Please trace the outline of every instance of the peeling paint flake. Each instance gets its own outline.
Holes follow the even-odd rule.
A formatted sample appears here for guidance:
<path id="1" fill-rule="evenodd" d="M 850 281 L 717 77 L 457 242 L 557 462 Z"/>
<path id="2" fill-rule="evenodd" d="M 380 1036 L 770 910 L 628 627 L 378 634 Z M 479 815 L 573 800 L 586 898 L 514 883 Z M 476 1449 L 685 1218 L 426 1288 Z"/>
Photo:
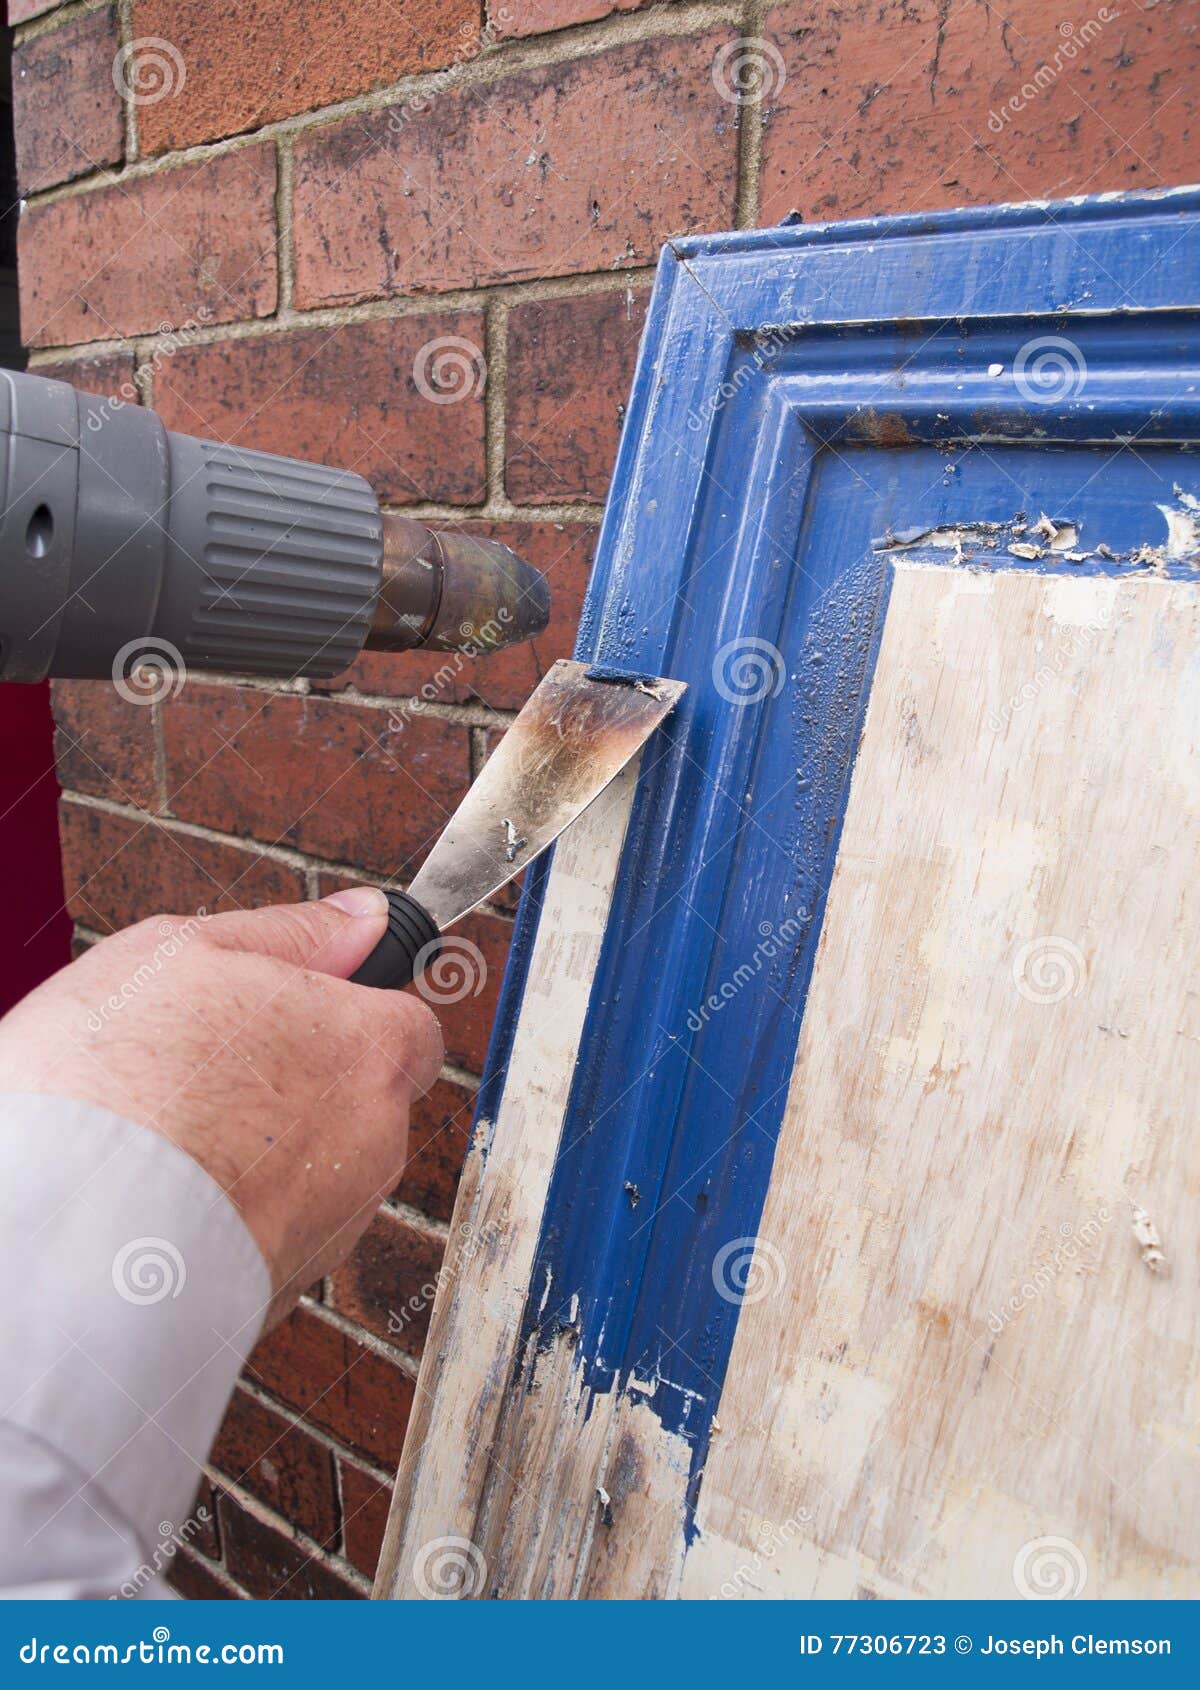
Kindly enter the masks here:
<path id="1" fill-rule="evenodd" d="M 1141 1248 L 1141 1259 L 1148 1269 L 1155 1274 L 1160 1273 L 1166 1264 L 1165 1257 L 1161 1248 L 1161 1239 L 1155 1226 L 1146 1210 L 1140 1206 L 1135 1208 L 1132 1219 L 1132 1228 L 1135 1239 Z"/>

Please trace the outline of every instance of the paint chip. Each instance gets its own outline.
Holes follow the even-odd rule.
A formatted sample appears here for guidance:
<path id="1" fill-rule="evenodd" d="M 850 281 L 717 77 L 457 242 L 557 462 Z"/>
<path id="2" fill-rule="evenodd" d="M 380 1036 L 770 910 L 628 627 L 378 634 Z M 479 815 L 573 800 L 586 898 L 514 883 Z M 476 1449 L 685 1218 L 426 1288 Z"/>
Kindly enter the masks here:
<path id="1" fill-rule="evenodd" d="M 528 843 L 524 837 L 518 837 L 516 829 L 511 819 L 505 818 L 501 821 L 505 836 L 504 854 L 506 863 L 512 864 L 520 850 Z"/>
<path id="2" fill-rule="evenodd" d="M 1152 1273 L 1159 1273 L 1165 1265 L 1165 1257 L 1161 1248 L 1161 1239 L 1155 1226 L 1148 1213 L 1140 1206 L 1135 1208 L 1132 1220 L 1132 1228 L 1135 1239 L 1141 1247 L 1141 1260 Z"/>

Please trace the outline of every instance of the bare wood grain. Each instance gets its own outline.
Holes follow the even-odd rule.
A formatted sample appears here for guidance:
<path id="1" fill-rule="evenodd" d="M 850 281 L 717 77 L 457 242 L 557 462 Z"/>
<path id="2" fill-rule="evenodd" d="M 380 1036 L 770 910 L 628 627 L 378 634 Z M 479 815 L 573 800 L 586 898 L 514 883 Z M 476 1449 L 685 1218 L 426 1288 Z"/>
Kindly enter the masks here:
<path id="1" fill-rule="evenodd" d="M 1197 1421 L 1200 1404 L 1200 1151 L 1191 1111 L 1200 1087 L 1200 588 L 1156 579 L 1118 582 L 901 568 L 897 575 L 760 1239 L 779 1291 L 742 1311 L 699 1503 L 700 1539 L 686 1563 L 684 1595 L 918 1595 L 1013 1597 L 1041 1579 L 1094 1595 L 1169 1596 L 1193 1589 L 1200 1552 Z M 1131 1223 L 1141 1206 L 1161 1236 L 1165 1269 L 1150 1271 Z"/>
<path id="2" fill-rule="evenodd" d="M 636 783 L 637 758 L 561 838 L 550 875 L 498 1120 L 479 1124 L 459 1190 L 451 1232 L 458 1260 L 439 1288 L 375 1585 L 376 1596 L 420 1596 L 432 1576 L 461 1574 L 464 1594 L 482 1595 L 490 1588 L 481 1512 L 493 1465 L 495 1441 L 517 1358 L 517 1340 L 543 1211 Z M 460 1545 L 431 1550 L 429 1546 L 450 1537 Z"/>

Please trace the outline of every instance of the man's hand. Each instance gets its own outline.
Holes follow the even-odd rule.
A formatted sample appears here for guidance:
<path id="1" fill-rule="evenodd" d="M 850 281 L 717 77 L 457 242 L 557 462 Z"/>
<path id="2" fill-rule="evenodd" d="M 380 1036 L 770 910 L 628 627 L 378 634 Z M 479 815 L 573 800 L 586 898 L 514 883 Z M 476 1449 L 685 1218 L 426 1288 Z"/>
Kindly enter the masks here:
<path id="1" fill-rule="evenodd" d="M 443 1060 L 440 1032 L 429 1007 L 410 995 L 353 986 L 348 979 L 386 929 L 386 899 L 376 889 L 360 888 L 314 903 L 215 916 L 154 917 L 103 941 L 32 994 L 0 1023 L 0 1087 L 63 1094 L 94 1103 L 167 1136 L 200 1163 L 239 1208 L 270 1269 L 274 1293 L 270 1319 L 282 1316 L 304 1288 L 343 1260 L 400 1174 L 406 1155 L 410 1103 L 430 1087 Z"/>

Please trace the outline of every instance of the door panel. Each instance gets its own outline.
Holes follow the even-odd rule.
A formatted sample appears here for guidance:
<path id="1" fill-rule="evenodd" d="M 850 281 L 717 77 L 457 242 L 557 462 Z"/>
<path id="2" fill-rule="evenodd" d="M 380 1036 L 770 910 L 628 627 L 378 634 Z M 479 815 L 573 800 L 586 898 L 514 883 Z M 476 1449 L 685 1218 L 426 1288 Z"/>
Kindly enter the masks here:
<path id="1" fill-rule="evenodd" d="M 379 1592 L 476 1596 L 1027 1594 L 1057 1576 L 1105 1593 L 1167 1595 L 1197 1558 L 1190 1531 L 1163 1499 L 1186 1479 L 1200 1299 L 1187 1219 L 1199 1174 L 1181 1112 L 1191 1091 L 1190 958 L 1195 946 L 1195 721 L 1200 198 L 1193 192 L 714 237 L 672 247 L 654 293 L 578 655 L 687 680 L 690 690 L 635 774 L 530 874 L 380 1572 Z"/>
<path id="2" fill-rule="evenodd" d="M 1047 1538 L 1023 1573 L 1103 1596 L 1187 1594 L 1198 1550 L 1195 1512 L 1176 1506 L 1193 1481 L 1200 1301 L 1178 1279 L 1192 1279 L 1200 1170 L 1186 1100 L 1200 1088 L 1200 1023 L 1187 1007 L 1200 944 L 1200 588 L 1192 584 L 915 567 L 898 566 L 757 1248 L 756 1288 L 743 1305 L 704 1474 L 682 1595 L 984 1596 L 1003 1591 L 1024 1544 Z M 1169 1248 L 1157 1262 L 1137 1243 L 1132 1220 L 1143 1209 Z M 1112 722 L 1114 677 L 1137 675 L 1137 707 Z"/>

